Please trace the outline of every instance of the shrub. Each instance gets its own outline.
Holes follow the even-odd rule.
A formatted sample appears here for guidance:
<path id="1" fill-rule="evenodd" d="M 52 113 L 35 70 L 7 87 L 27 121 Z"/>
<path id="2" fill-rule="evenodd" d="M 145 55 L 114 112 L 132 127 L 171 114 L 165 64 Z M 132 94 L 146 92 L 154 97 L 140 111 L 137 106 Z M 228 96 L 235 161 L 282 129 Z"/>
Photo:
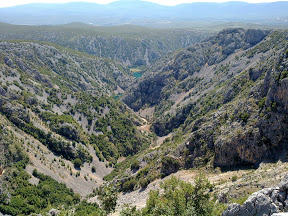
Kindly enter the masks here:
<path id="1" fill-rule="evenodd" d="M 263 97 L 258 103 L 259 108 L 262 109 L 264 106 L 266 101 L 266 97 Z"/>
<path id="2" fill-rule="evenodd" d="M 74 160 L 73 163 L 75 167 L 76 168 L 80 168 L 82 166 L 82 162 L 81 159 L 78 158 Z"/>
<path id="3" fill-rule="evenodd" d="M 123 184 L 123 191 L 132 191 L 137 183 L 136 179 L 132 179 L 127 181 Z"/>
<path id="4" fill-rule="evenodd" d="M 104 211 L 108 214 L 111 212 L 114 212 L 117 204 L 118 195 L 117 197 L 116 189 L 111 185 L 104 187 L 101 191 L 99 195 L 99 199 L 100 199 L 102 203 L 102 207 Z"/>
<path id="5" fill-rule="evenodd" d="M 250 114 L 245 112 L 246 113 L 241 113 L 240 116 L 241 120 L 246 123 L 247 123 L 248 120 L 250 116 Z"/>
<path id="6" fill-rule="evenodd" d="M 161 184 L 161 188 L 164 189 L 164 193 L 159 194 L 159 190 L 149 192 L 149 196 L 145 207 L 142 212 L 142 215 L 197 215 L 206 216 L 211 215 L 213 209 L 213 205 L 210 201 L 210 193 L 212 186 L 206 178 L 200 177 L 195 178 L 195 185 L 185 182 L 173 176 L 171 178 L 165 181 Z"/>
<path id="7" fill-rule="evenodd" d="M 120 213 L 120 216 L 140 216 L 142 215 L 140 211 L 136 209 L 136 206 L 134 206 L 130 208 L 129 207 L 128 205 L 125 209 L 124 207 Z"/>
<path id="8" fill-rule="evenodd" d="M 134 160 L 131 165 L 131 170 L 138 170 L 140 167 L 140 162 L 138 160 Z"/>
<path id="9" fill-rule="evenodd" d="M 71 195 L 67 195 L 65 198 L 65 200 L 67 204 L 71 204 L 73 200 L 73 197 Z"/>
<path id="10" fill-rule="evenodd" d="M 36 177 L 37 177 L 38 173 L 36 169 L 34 169 L 32 173 L 33 176 Z"/>
<path id="11" fill-rule="evenodd" d="M 96 171 L 95 165 L 94 167 L 93 165 L 91 169 L 92 173 L 95 173 Z"/>
<path id="12" fill-rule="evenodd" d="M 49 194 L 51 189 L 49 185 L 46 184 L 42 186 L 42 190 L 44 194 Z"/>
<path id="13" fill-rule="evenodd" d="M 75 193 L 73 196 L 73 199 L 75 203 L 76 203 L 80 202 L 81 196 L 79 193 Z"/>
<path id="14" fill-rule="evenodd" d="M 139 183 L 141 187 L 142 188 L 146 188 L 149 183 L 147 179 L 145 178 L 141 179 L 140 179 Z"/>
<path id="15" fill-rule="evenodd" d="M 75 216 L 82 216 L 87 215 L 91 216 L 96 215 L 104 215 L 100 213 L 101 211 L 97 203 L 87 203 L 87 201 L 83 200 L 80 204 L 75 207 Z"/>
<path id="16" fill-rule="evenodd" d="M 232 182 L 235 182 L 237 180 L 237 176 L 235 175 L 233 175 L 232 178 Z"/>
<path id="17" fill-rule="evenodd" d="M 175 173 L 180 167 L 179 161 L 169 156 L 165 156 L 161 161 L 162 165 L 161 173 L 162 173 L 166 176 L 172 173 Z"/>

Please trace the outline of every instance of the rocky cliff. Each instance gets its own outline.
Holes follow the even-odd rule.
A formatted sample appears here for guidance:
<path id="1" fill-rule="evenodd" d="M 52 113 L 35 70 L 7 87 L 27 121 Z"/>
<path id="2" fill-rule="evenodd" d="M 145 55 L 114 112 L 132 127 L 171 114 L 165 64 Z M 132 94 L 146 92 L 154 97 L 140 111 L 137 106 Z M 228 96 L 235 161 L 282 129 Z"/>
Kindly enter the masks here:
<path id="1" fill-rule="evenodd" d="M 172 95 L 183 92 L 187 92 L 198 84 L 201 79 L 206 79 L 205 81 L 214 77 L 213 72 L 216 70 L 210 70 L 207 75 L 204 70 L 204 69 L 212 66 L 225 67 L 223 64 L 229 55 L 240 49 L 245 50 L 260 42 L 268 33 L 268 31 L 258 30 L 229 29 L 221 31 L 217 36 L 211 38 L 204 42 L 193 45 L 185 49 L 175 53 L 168 58 L 158 64 L 138 83 L 130 89 L 123 99 L 124 102 L 137 111 L 148 106 L 162 106 L 161 102 L 167 103 Z M 200 84 L 204 84 L 203 80 Z M 202 74 L 205 74 L 204 78 Z"/>
<path id="2" fill-rule="evenodd" d="M 236 204 L 236 203 L 232 204 L 223 212 L 222 216 L 253 216 L 270 216 L 274 213 L 287 212 L 288 208 L 288 196 L 287 198 L 288 190 L 288 177 L 287 174 L 279 185 L 271 188 L 266 188 L 254 193 L 245 201 L 243 205 Z"/>
<path id="3" fill-rule="evenodd" d="M 143 77 L 136 86 L 130 89 L 122 100 L 141 114 L 148 108 L 155 111 L 149 116 L 152 123 L 151 128 L 159 136 L 170 135 L 163 144 L 146 156 L 153 154 L 157 155 L 152 166 L 155 172 L 165 176 L 182 168 L 187 168 L 203 166 L 224 167 L 231 167 L 247 165 L 257 166 L 264 160 L 276 160 L 287 153 L 287 142 L 288 138 L 287 127 L 287 73 L 288 63 L 287 48 L 287 31 L 278 31 L 270 32 L 259 30 L 230 29 L 221 32 L 215 37 L 210 40 L 192 46 L 171 56 L 162 65 L 155 67 L 155 71 Z M 168 158 L 176 158 L 169 168 L 166 162 Z M 143 160 L 148 161 L 144 155 Z"/>

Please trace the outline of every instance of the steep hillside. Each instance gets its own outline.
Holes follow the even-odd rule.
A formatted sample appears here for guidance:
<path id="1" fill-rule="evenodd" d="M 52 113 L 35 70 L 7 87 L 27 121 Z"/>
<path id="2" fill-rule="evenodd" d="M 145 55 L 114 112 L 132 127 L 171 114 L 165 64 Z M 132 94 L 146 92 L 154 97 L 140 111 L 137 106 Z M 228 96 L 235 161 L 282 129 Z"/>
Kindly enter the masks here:
<path id="1" fill-rule="evenodd" d="M 123 64 L 45 42 L 18 40 L 0 40 L 0 213 L 15 215 L 43 214 L 58 211 L 65 215 L 88 215 L 93 212 L 97 215 L 105 215 L 114 210 L 116 203 L 116 189 L 120 194 L 119 205 L 136 203 L 142 208 L 148 197 L 145 208 L 140 212 L 135 208 L 123 210 L 129 215 L 180 215 L 193 212 L 199 215 L 219 215 L 229 203 L 236 199 L 240 205 L 229 207 L 245 210 L 241 205 L 251 193 L 261 188 L 273 185 L 273 179 L 279 181 L 287 171 L 288 137 L 288 32 L 236 28 L 223 30 L 215 36 L 177 51 L 161 59 L 138 79 Z M 196 184 L 186 183 L 174 178 L 171 174 L 188 181 Z M 214 185 L 200 175 L 206 175 Z M 113 183 L 105 188 L 105 182 Z M 28 35 L 25 28 L 23 35 Z"/>
<path id="2" fill-rule="evenodd" d="M 89 151 L 89 145 L 93 146 L 100 161 L 105 159 L 115 164 L 119 156 L 126 156 L 136 153 L 147 145 L 147 141 L 135 127 L 141 123 L 128 108 L 120 102 L 114 100 L 106 95 L 119 85 L 130 78 L 123 68 L 110 61 L 89 56 L 78 53 L 73 53 L 60 47 L 32 42 L 21 42 L 1 41 L 0 45 L 1 55 L 0 59 L 1 67 L 1 101 L 0 111 L 16 126 L 23 131 L 31 135 L 45 145 L 52 151 L 69 160 L 80 158 L 84 162 L 90 162 L 93 158 Z"/>
<path id="3" fill-rule="evenodd" d="M 126 94 L 123 100 L 126 103 L 135 110 L 138 111 L 143 108 L 158 105 L 162 102 L 166 104 L 169 103 L 169 97 L 173 97 L 173 94 L 185 93 L 199 83 L 203 85 L 203 82 L 213 78 L 217 75 L 211 71 L 206 72 L 209 67 L 221 65 L 225 59 L 236 51 L 240 49 L 244 50 L 258 43 L 267 35 L 268 31 L 256 30 L 251 30 L 231 29 L 229 30 L 225 30 L 214 37 L 204 42 L 193 45 L 183 50 L 177 52 L 158 64 L 144 77 L 142 79 L 139 83 L 131 87 L 131 93 Z M 203 74 L 204 72 L 208 73 L 205 77 Z M 206 71 L 202 71 L 204 67 Z"/>
<path id="4" fill-rule="evenodd" d="M 105 207 L 105 201 L 102 202 L 102 209 L 96 204 L 89 204 L 83 199 L 104 183 L 102 178 L 110 173 L 119 158 L 133 155 L 148 147 L 151 136 L 149 132 L 143 132 L 137 129 L 144 123 L 125 104 L 110 97 L 113 92 L 132 80 L 132 76 L 122 66 L 110 60 L 99 58 L 51 44 L 37 42 L 17 41 L 0 41 L 0 169 L 0 213 L 12 215 L 39 213 L 55 212 L 61 206 L 61 212 L 66 215 L 73 211 L 73 215 L 85 215 L 92 212 L 106 216 L 112 207 Z M 115 188 L 108 188 L 98 194 L 111 193 Z"/>
<path id="5" fill-rule="evenodd" d="M 85 180 L 87 173 L 84 178 L 73 174 L 74 170 L 71 165 L 66 163 L 67 161 L 60 159 L 56 161 L 57 156 L 47 152 L 37 140 L 33 140 L 28 134 L 24 135 L 20 130 L 15 127 L 4 117 L 0 114 L 1 125 L 0 130 L 1 135 L 0 140 L 1 153 L 0 154 L 1 159 L 0 162 L 1 167 L 0 178 L 0 215 L 30 215 L 34 214 L 53 215 L 60 213 L 60 211 L 56 209 L 61 207 L 61 212 L 65 215 L 73 213 L 73 215 L 86 215 L 92 211 L 99 214 L 104 212 L 97 204 L 88 204 L 85 200 L 81 201 L 81 194 L 77 193 L 81 187 L 82 196 L 84 191 L 89 183 L 93 185 L 97 184 L 97 181 Z M 49 155 L 53 156 L 54 160 L 50 161 Z M 66 172 L 71 172 L 67 180 Z M 78 182 L 71 187 L 73 183 Z M 46 166 L 45 170 L 41 169 Z M 65 185 L 66 183 L 70 188 Z M 31 168 L 31 173 L 29 173 Z"/>
<path id="6" fill-rule="evenodd" d="M 146 66 L 154 63 L 160 58 L 168 53 L 176 50 L 180 48 L 185 48 L 210 36 L 213 32 L 184 29 L 154 29 L 127 25 L 125 26 L 103 27 L 99 27 L 77 23 L 58 26 L 32 26 L 1 24 L 0 22 L 0 39 L 21 39 L 43 41 L 54 43 L 99 57 L 103 57 L 118 61 L 127 66 Z"/>
<path id="7" fill-rule="evenodd" d="M 121 182 L 145 179 L 149 182 L 156 178 L 165 176 L 184 168 L 203 167 L 213 167 L 258 166 L 263 160 L 276 160 L 286 155 L 288 135 L 287 128 L 287 72 L 288 54 L 287 31 L 276 31 L 270 32 L 259 30 L 228 29 L 221 32 L 216 36 L 206 41 L 187 48 L 174 54 L 141 79 L 138 84 L 132 87 L 122 100 L 145 117 L 150 118 L 152 130 L 160 136 L 168 135 L 162 144 L 150 149 L 136 158 L 140 165 L 138 172 Z M 126 172 L 120 165 L 107 178 Z"/>

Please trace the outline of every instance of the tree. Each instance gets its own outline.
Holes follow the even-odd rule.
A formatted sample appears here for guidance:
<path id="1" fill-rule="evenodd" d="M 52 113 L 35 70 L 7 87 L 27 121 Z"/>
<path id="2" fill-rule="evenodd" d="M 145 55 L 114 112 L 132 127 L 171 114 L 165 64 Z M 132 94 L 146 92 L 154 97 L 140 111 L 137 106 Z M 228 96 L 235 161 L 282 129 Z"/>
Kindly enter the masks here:
<path id="1" fill-rule="evenodd" d="M 78 158 L 74 160 L 73 163 L 75 167 L 76 168 L 80 168 L 82 166 L 82 162 L 81 159 Z"/>
<path id="2" fill-rule="evenodd" d="M 93 165 L 91 169 L 92 173 L 95 173 L 96 171 L 95 165 L 94 167 Z"/>
<path id="3" fill-rule="evenodd" d="M 102 189 L 99 193 L 99 199 L 100 199 L 102 203 L 102 207 L 104 211 L 108 214 L 115 211 L 115 210 L 117 203 L 118 196 L 117 195 L 116 188 L 114 186 L 110 185 L 103 187 Z"/>
<path id="4" fill-rule="evenodd" d="M 81 198 L 81 195 L 79 193 L 75 193 L 73 196 L 73 199 L 75 203 L 79 203 Z"/>
<path id="5" fill-rule="evenodd" d="M 141 216 L 141 212 L 135 208 L 137 207 L 135 206 L 134 206 L 130 208 L 128 207 L 130 206 L 126 206 L 126 208 L 123 208 L 120 214 L 120 216 Z"/>
<path id="6" fill-rule="evenodd" d="M 211 215 L 213 208 L 209 201 L 210 196 L 209 192 L 213 187 L 206 178 L 203 178 L 202 176 L 195 178 L 195 186 L 189 183 L 183 181 L 173 176 L 171 178 L 165 181 L 161 184 L 161 188 L 164 189 L 164 193 L 160 195 L 159 190 L 154 191 L 150 191 L 146 206 L 142 211 L 142 215 L 179 215 L 192 216 L 201 215 L 205 216 Z"/>
<path id="7" fill-rule="evenodd" d="M 71 204 L 73 200 L 73 197 L 71 195 L 67 195 L 65 198 L 65 200 L 67 204 Z"/>
<path id="8" fill-rule="evenodd" d="M 138 160 L 134 160 L 132 164 L 131 165 L 131 170 L 138 170 L 140 167 L 140 162 Z"/>

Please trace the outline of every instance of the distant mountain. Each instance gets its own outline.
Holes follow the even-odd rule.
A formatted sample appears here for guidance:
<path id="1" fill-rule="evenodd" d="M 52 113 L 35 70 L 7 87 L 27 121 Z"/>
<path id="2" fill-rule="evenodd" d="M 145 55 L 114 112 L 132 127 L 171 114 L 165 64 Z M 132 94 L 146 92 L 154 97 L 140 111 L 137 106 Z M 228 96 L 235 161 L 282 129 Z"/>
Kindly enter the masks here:
<path id="1" fill-rule="evenodd" d="M 30 4 L 5 8 L 0 8 L 0 21 L 15 24 L 45 24 L 49 25 L 54 24 L 63 24 L 73 22 L 79 22 L 92 23 L 96 25 L 142 24 L 143 25 L 168 25 L 179 20 L 186 21 L 204 20 L 233 21 L 249 22 L 254 21 L 265 23 L 273 23 L 286 24 L 285 17 L 287 17 L 288 2 L 261 3 L 255 4 L 240 2 L 212 3 L 196 3 L 182 4 L 175 6 L 165 6 L 143 1 L 124 1 L 123 0 L 102 5 L 91 3 L 80 3 L 54 4 Z"/>

